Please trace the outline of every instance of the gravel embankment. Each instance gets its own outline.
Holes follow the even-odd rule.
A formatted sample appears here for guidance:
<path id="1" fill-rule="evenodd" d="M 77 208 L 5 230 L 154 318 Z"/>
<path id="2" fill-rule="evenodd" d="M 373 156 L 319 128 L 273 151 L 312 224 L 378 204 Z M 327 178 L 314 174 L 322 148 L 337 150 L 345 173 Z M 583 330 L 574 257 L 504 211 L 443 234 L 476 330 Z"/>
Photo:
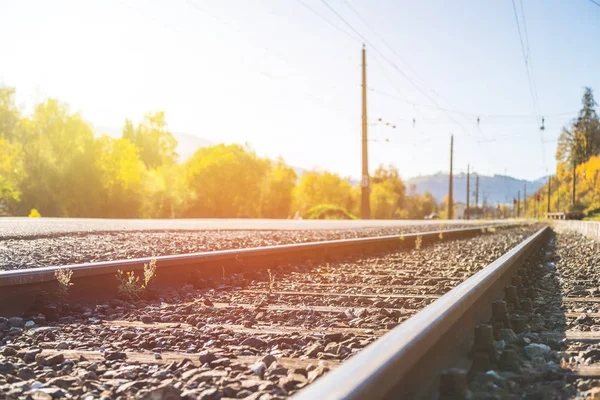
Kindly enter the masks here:
<path id="1" fill-rule="evenodd" d="M 547 399 L 596 398 L 600 395 L 600 306 L 600 243 L 576 234 L 557 234 L 548 247 L 545 259 L 537 264 L 531 284 L 538 294 L 532 299 L 533 311 L 517 310 L 516 313 L 527 318 L 527 325 L 521 328 L 514 327 L 497 332 L 494 344 L 497 357 L 484 369 L 476 372 L 472 371 L 470 388 L 473 396 L 494 399 L 517 398 Z"/>
<path id="2" fill-rule="evenodd" d="M 434 225 L 422 225 L 397 228 L 372 228 L 308 231 L 304 230 L 260 231 L 255 230 L 243 231 L 139 231 L 71 234 L 62 236 L 22 239 L 10 239 L 0 240 L 0 270 L 4 270 L 65 265 L 89 262 L 94 262 L 220 250 L 328 240 L 431 231 L 441 229 L 456 229 L 467 226 L 458 224 L 446 225 L 442 223 Z"/>
<path id="3" fill-rule="evenodd" d="M 498 231 L 464 241 L 442 241 L 428 247 L 315 265 L 286 265 L 268 271 L 257 271 L 223 276 L 219 281 L 206 281 L 161 293 L 157 299 L 131 300 L 116 299 L 105 304 L 75 304 L 46 309 L 43 314 L 33 314 L 7 320 L 0 319 L 0 396 L 46 398 L 62 396 L 91 399 L 144 398 L 231 399 L 283 399 L 299 390 L 357 352 L 514 246 L 534 232 L 532 227 Z"/>

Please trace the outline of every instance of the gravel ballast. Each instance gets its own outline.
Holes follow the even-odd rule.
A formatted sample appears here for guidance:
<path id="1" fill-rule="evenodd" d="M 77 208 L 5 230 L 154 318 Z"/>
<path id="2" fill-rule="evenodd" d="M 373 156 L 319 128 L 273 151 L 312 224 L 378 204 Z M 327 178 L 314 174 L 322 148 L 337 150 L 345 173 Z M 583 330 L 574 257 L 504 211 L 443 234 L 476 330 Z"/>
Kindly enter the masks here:
<path id="1" fill-rule="evenodd" d="M 60 236 L 32 237 L 25 239 L 8 239 L 0 240 L 0 270 L 5 270 L 53 266 L 157 256 L 275 245 L 352 238 L 432 231 L 440 229 L 456 229 L 474 225 L 445 224 L 434 224 L 405 226 L 398 228 L 371 228 L 332 230 L 288 230 L 274 231 L 244 230 L 240 231 L 226 230 L 194 231 L 138 231 L 87 233 L 74 233 Z"/>
<path id="2" fill-rule="evenodd" d="M 327 263 L 283 265 L 269 271 L 258 270 L 240 274 L 228 274 L 225 270 L 221 279 L 201 281 L 172 290 L 150 294 L 142 300 L 115 299 L 101 304 L 58 304 L 47 314 L 31 313 L 20 318 L 0 319 L 0 394 L 8 397 L 109 399 L 144 398 L 230 399 L 237 398 L 268 400 L 288 397 L 341 363 L 522 241 L 534 232 L 535 227 L 500 230 L 462 241 L 443 241 L 422 248 L 385 253 L 378 256 L 354 257 Z"/>
<path id="3" fill-rule="evenodd" d="M 485 368 L 480 367 L 470 371 L 470 395 L 474 398 L 499 399 L 541 399 L 600 398 L 600 243 L 573 233 L 555 234 L 546 250 L 545 257 L 534 265 L 529 282 L 524 284 L 526 293 L 532 294 L 530 289 L 534 289 L 535 296 L 531 297 L 531 311 L 524 308 L 514 310 L 512 315 L 519 315 L 526 320 L 526 324 L 495 331 L 494 354 Z"/>

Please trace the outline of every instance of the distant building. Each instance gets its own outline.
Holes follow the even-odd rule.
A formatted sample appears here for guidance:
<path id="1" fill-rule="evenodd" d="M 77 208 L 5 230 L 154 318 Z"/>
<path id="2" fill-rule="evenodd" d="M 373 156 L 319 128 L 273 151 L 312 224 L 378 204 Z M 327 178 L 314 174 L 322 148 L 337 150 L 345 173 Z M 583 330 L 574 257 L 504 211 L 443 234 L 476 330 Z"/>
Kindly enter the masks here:
<path id="1" fill-rule="evenodd" d="M 461 202 L 455 202 L 454 205 L 454 219 L 464 219 L 465 217 L 466 204 Z"/>

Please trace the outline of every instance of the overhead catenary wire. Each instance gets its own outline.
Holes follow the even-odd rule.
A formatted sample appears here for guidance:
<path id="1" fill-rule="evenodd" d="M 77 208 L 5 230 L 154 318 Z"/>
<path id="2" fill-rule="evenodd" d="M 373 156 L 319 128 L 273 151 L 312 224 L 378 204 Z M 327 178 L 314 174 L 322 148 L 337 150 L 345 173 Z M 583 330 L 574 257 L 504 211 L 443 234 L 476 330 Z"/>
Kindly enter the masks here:
<path id="1" fill-rule="evenodd" d="M 299 0 L 295 0 L 299 3 L 304 7 L 317 16 L 330 26 L 335 29 L 341 32 L 352 39 L 359 43 L 362 43 L 360 39 L 334 24 L 317 11 L 315 10 L 304 2 L 305 1 Z"/>
<path id="2" fill-rule="evenodd" d="M 348 0 L 345 0 L 347 7 L 351 9 L 357 16 L 367 27 L 396 57 L 399 61 L 411 71 L 414 76 L 418 79 L 436 96 L 444 100 L 430 85 L 428 85 L 424 78 L 407 62 L 403 59 L 385 39 L 382 35 L 378 34 L 377 32 L 359 12 L 352 6 Z"/>
<path id="3" fill-rule="evenodd" d="M 404 98 L 391 94 L 377 88 L 371 86 L 369 90 L 375 93 L 389 97 L 416 107 L 426 108 L 444 111 L 450 113 L 459 114 L 471 117 L 492 118 L 512 118 L 516 119 L 525 118 L 534 118 L 536 115 L 526 114 L 483 114 L 450 109 L 437 107 L 435 106 L 413 102 Z M 547 114 L 547 117 L 555 117 L 571 115 L 576 115 L 579 111 L 570 111 L 566 112 Z"/>
<path id="4" fill-rule="evenodd" d="M 535 114 L 537 120 L 539 118 L 536 89 L 533 75 L 530 70 L 529 56 L 528 52 L 522 32 L 515 0 L 512 0 L 512 4 L 520 42 L 523 58 L 525 64 L 528 82 L 530 93 L 532 100 Z"/>
<path id="5" fill-rule="evenodd" d="M 434 99 L 418 84 L 392 61 L 387 57 L 374 45 L 368 40 L 340 14 L 330 5 L 324 0 L 320 1 L 328 8 L 346 25 L 362 39 L 371 48 L 385 61 L 388 63 L 397 71 L 414 87 L 431 102 L 437 106 L 442 108 L 435 99 Z M 452 120 L 454 124 L 461 128 L 462 131 L 469 136 L 471 136 L 467 129 L 448 113 L 448 117 Z"/>
<path id="6" fill-rule="evenodd" d="M 600 7 L 600 2 L 598 2 L 594 0 L 589 0 L 589 1 L 599 7 Z"/>

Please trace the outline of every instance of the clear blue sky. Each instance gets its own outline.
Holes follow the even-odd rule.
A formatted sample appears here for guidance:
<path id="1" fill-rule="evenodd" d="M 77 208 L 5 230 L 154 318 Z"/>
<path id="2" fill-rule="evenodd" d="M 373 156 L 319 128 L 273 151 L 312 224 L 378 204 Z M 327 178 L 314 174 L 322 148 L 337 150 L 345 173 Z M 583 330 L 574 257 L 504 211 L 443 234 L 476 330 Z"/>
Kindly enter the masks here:
<path id="1" fill-rule="evenodd" d="M 95 126 L 121 127 L 125 118 L 138 120 L 148 111 L 165 110 L 171 131 L 190 133 L 217 142 L 248 142 L 260 155 L 281 156 L 290 164 L 307 168 L 318 167 L 354 177 L 360 176 L 361 94 L 361 39 L 319 0 L 208 1 L 204 0 L 140 1 L 0 1 L 0 84 L 17 87 L 19 103 L 26 109 L 47 97 L 59 97 Z M 600 8 L 587 0 L 521 0 L 515 0 L 524 37 L 526 24 L 530 61 L 537 90 L 538 117 L 545 116 L 546 130 L 542 134 L 537 123 L 511 0 L 404 1 L 326 0 L 328 4 L 367 39 L 368 98 L 370 146 L 370 166 L 373 171 L 379 163 L 394 163 L 405 177 L 448 170 L 449 133 L 455 134 L 455 170 L 464 171 L 468 162 L 482 174 L 504 173 L 521 178 L 534 179 L 554 170 L 555 141 L 561 129 L 575 114 L 562 114 L 578 110 L 584 86 L 591 86 L 600 98 Z M 467 114 L 449 113 L 435 109 L 439 106 Z M 378 118 L 396 125 L 396 130 L 377 122 Z"/>

